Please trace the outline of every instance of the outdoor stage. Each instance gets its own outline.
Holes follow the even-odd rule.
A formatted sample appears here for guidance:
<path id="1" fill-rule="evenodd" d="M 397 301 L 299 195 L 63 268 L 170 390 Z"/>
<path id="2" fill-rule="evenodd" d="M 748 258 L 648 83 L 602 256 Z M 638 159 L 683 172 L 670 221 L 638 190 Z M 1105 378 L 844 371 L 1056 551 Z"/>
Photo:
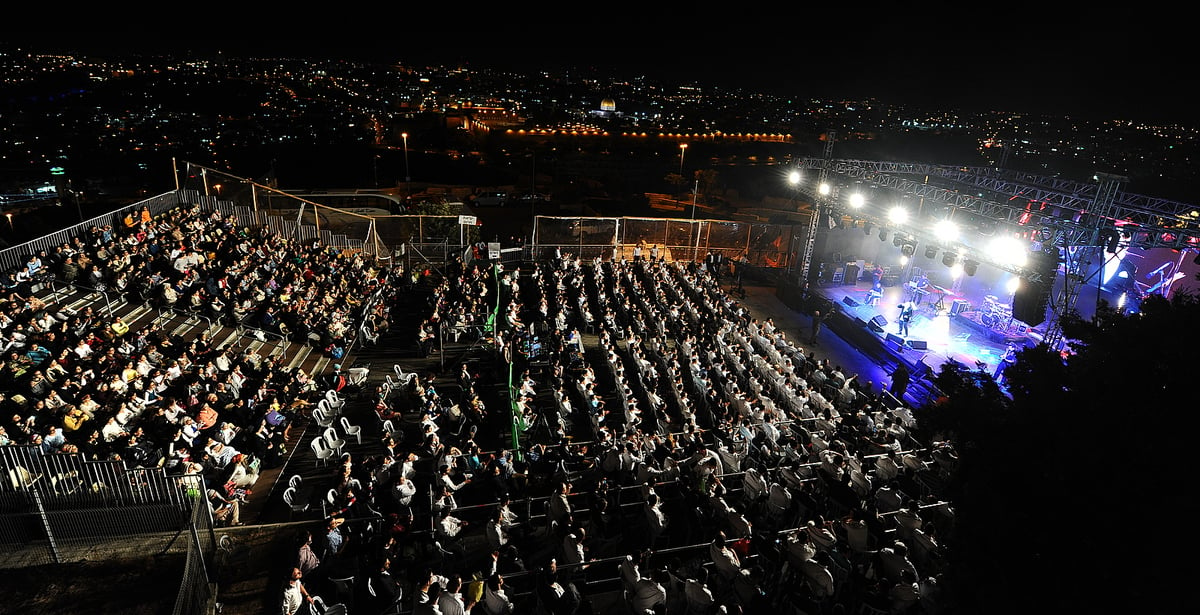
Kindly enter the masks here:
<path id="1" fill-rule="evenodd" d="M 908 336 L 901 336 L 898 320 L 901 302 L 915 299 L 912 291 L 903 284 L 882 287 L 882 296 L 873 304 L 868 302 L 872 282 L 868 274 L 868 279 L 821 285 L 816 292 L 837 306 L 828 324 L 841 336 L 878 360 L 891 360 L 904 363 L 915 376 L 937 372 L 946 361 L 954 360 L 970 368 L 982 366 L 990 372 L 995 370 L 1010 342 L 1019 349 L 1039 343 L 1039 332 L 1011 316 L 1011 306 L 1001 303 L 994 296 L 968 297 L 950 289 L 934 290 L 922 297 L 910 323 Z"/>

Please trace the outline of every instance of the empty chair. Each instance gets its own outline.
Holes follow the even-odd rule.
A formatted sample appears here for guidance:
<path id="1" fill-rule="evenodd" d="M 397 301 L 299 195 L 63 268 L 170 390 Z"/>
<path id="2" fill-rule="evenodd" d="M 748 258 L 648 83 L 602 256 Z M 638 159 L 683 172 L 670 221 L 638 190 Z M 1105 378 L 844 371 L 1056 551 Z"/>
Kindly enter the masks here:
<path id="1" fill-rule="evenodd" d="M 331 457 L 335 454 L 339 455 L 342 453 L 342 449 L 346 443 L 346 441 L 338 436 L 336 431 L 333 427 L 329 427 L 324 430 L 323 437 L 325 444 L 331 451 L 330 455 Z"/>
<path id="2" fill-rule="evenodd" d="M 336 594 L 338 600 L 346 602 L 352 602 L 354 597 L 354 576 L 342 578 L 330 578 L 329 580 L 334 586 Z"/>
<path id="3" fill-rule="evenodd" d="M 301 489 L 303 480 L 300 474 L 294 474 L 289 478 L 288 482 L 288 486 L 295 489 L 297 492 Z"/>
<path id="4" fill-rule="evenodd" d="M 339 419 L 346 437 L 355 437 L 358 444 L 362 445 L 362 427 L 353 425 L 348 421 L 347 417 L 344 416 Z"/>
<path id="5" fill-rule="evenodd" d="M 325 394 L 325 398 L 334 409 L 340 409 L 345 404 L 346 398 L 333 389 L 328 389 Z"/>
<path id="6" fill-rule="evenodd" d="M 362 336 L 366 343 L 368 343 L 372 345 L 376 345 L 379 337 L 379 335 L 370 331 L 367 327 L 364 326 L 360 329 Z"/>
<path id="7" fill-rule="evenodd" d="M 416 372 L 405 372 L 400 365 L 396 364 L 394 367 L 394 371 L 396 375 L 396 384 L 407 386 L 415 383 L 417 376 Z"/>
<path id="8" fill-rule="evenodd" d="M 328 460 L 334 455 L 335 449 L 331 448 L 321 436 L 317 436 L 311 441 L 310 445 L 317 458 L 317 463 L 323 464 L 327 464 Z"/>
<path id="9" fill-rule="evenodd" d="M 289 509 L 289 516 L 297 512 L 306 512 L 309 508 L 309 502 L 297 502 L 297 488 L 289 486 L 284 492 L 283 498 Z"/>
<path id="10" fill-rule="evenodd" d="M 341 603 L 326 605 L 323 599 L 317 595 L 312 595 L 313 605 L 313 612 L 322 613 L 325 615 L 347 615 L 348 611 L 347 607 Z"/>
<path id="11" fill-rule="evenodd" d="M 313 417 L 321 428 L 326 428 L 332 426 L 334 423 L 334 419 L 331 413 L 325 408 L 319 407 L 311 413 Z"/>

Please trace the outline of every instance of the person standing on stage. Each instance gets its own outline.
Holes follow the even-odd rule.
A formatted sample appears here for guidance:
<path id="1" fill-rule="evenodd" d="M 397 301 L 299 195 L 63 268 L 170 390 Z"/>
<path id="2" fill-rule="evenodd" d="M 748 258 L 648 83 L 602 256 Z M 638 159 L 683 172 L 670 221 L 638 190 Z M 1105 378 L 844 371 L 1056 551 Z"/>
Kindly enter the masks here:
<path id="1" fill-rule="evenodd" d="M 898 319 L 899 334 L 903 337 L 909 336 L 909 327 L 914 315 L 915 309 L 915 305 L 911 302 L 905 302 L 900 305 L 900 313 Z"/>
<path id="2" fill-rule="evenodd" d="M 1006 351 L 997 365 L 992 378 L 999 384 L 1004 384 L 1004 373 L 1006 369 L 1016 362 L 1016 358 L 1017 350 L 1014 344 L 1010 343 L 1007 347 Z"/>

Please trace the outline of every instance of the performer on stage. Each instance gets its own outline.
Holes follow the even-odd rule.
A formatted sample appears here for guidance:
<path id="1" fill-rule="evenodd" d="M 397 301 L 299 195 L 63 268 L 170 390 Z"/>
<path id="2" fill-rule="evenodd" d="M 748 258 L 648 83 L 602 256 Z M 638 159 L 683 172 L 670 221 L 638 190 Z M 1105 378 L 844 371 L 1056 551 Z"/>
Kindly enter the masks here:
<path id="1" fill-rule="evenodd" d="M 900 311 L 898 322 L 899 332 L 902 337 L 907 337 L 909 334 L 909 326 L 913 318 L 916 306 L 913 302 L 909 301 L 899 305 Z"/>
<path id="2" fill-rule="evenodd" d="M 912 301 L 919 307 L 924 296 L 928 295 L 929 291 L 929 278 L 922 273 L 914 280 L 913 293 L 913 297 Z"/>
<path id="3" fill-rule="evenodd" d="M 876 264 L 873 269 L 872 273 L 873 287 L 882 288 L 882 282 L 884 275 L 884 269 L 880 265 Z"/>
<path id="4" fill-rule="evenodd" d="M 1017 350 L 1014 344 L 1010 343 L 1007 347 L 1006 351 L 997 365 L 993 375 L 994 380 L 999 384 L 1004 384 L 1004 373 L 1007 368 L 1016 362 L 1016 358 Z"/>
<path id="5" fill-rule="evenodd" d="M 872 288 L 867 293 L 864 302 L 868 305 L 877 306 L 883 295 L 882 286 L 881 281 L 875 281 Z"/>

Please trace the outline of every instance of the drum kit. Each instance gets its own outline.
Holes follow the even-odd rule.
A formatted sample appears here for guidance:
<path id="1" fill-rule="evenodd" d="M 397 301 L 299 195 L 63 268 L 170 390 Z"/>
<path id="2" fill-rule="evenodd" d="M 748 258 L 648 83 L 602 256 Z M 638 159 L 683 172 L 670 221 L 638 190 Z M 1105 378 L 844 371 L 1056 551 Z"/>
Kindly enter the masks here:
<path id="1" fill-rule="evenodd" d="M 993 329 L 1000 330 L 1006 329 L 1012 321 L 1013 317 L 1012 312 L 1012 308 L 1010 304 L 1001 303 L 995 295 L 987 295 L 980 311 L 980 322 L 986 326 Z"/>

